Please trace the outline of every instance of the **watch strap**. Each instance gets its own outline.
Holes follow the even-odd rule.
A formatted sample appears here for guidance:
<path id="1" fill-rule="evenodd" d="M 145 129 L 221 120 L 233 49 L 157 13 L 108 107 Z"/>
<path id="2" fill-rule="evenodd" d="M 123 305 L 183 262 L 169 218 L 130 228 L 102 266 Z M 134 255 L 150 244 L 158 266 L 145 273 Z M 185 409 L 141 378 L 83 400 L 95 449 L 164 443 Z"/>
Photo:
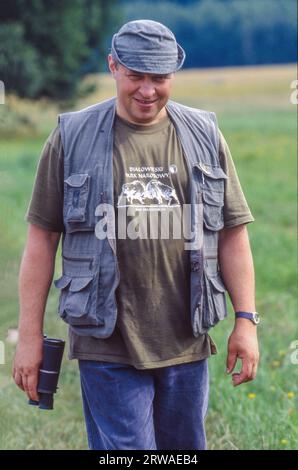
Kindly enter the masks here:
<path id="1" fill-rule="evenodd" d="M 236 312 L 235 313 L 235 317 L 238 318 L 245 318 L 252 321 L 255 324 L 259 323 L 259 321 L 256 321 L 256 313 L 254 312 L 250 312 L 238 311 Z"/>

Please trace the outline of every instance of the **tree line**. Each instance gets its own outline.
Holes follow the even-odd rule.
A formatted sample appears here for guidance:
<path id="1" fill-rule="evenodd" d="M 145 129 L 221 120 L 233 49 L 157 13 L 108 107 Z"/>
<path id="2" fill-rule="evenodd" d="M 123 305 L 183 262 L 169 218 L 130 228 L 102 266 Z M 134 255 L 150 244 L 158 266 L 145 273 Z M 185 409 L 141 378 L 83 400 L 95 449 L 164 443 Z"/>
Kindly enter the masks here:
<path id="1" fill-rule="evenodd" d="M 154 0 L 132 1 L 122 0 L 125 21 L 140 18 L 148 18 L 165 23 L 175 34 L 179 43 L 184 47 L 187 55 L 184 67 L 213 67 L 222 66 L 285 63 L 295 62 L 297 58 L 297 0 L 188 0 L 160 1 Z"/>
<path id="2" fill-rule="evenodd" d="M 185 68 L 296 62 L 297 58 L 297 0 L 137 0 L 1 0 L 0 13 L 0 79 L 4 82 L 7 92 L 14 92 L 21 96 L 35 99 L 44 96 L 58 100 L 65 100 L 89 92 L 80 88 L 83 76 L 90 73 L 106 70 L 106 56 L 109 51 L 111 36 L 124 22 L 135 19 L 144 18 L 160 21 L 172 29 L 186 53 Z"/>

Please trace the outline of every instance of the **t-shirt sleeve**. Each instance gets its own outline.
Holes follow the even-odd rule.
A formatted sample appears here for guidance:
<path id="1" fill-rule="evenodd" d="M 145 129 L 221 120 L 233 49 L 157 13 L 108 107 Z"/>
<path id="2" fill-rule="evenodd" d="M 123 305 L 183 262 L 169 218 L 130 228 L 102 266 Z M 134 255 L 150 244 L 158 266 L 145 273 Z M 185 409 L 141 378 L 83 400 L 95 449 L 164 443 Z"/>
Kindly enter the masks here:
<path id="1" fill-rule="evenodd" d="M 224 170 L 228 177 L 225 181 L 224 211 L 224 224 L 226 228 L 232 227 L 243 224 L 249 223 L 254 221 L 254 217 L 253 217 L 243 192 L 237 173 L 229 148 L 227 143 L 223 135 L 220 130 L 219 135 L 219 158 L 222 169 Z"/>
<path id="2" fill-rule="evenodd" d="M 33 189 L 30 202 L 24 219 L 30 222 L 50 231 L 59 232 L 64 232 L 63 215 L 63 192 L 64 170 L 63 162 L 64 158 L 62 145 L 58 125 L 52 132 L 45 143 L 37 167 Z"/>

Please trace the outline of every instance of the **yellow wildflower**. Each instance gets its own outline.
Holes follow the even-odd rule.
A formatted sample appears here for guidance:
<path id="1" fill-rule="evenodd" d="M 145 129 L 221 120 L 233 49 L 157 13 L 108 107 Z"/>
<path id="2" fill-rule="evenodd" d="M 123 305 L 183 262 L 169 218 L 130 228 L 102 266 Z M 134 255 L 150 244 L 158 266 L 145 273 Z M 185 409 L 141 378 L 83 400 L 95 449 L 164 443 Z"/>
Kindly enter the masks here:
<path id="1" fill-rule="evenodd" d="M 295 394 L 292 392 L 288 392 L 287 395 L 288 398 L 294 398 Z"/>
<path id="2" fill-rule="evenodd" d="M 254 399 L 256 396 L 256 394 L 254 393 L 249 393 L 248 396 L 249 399 Z"/>

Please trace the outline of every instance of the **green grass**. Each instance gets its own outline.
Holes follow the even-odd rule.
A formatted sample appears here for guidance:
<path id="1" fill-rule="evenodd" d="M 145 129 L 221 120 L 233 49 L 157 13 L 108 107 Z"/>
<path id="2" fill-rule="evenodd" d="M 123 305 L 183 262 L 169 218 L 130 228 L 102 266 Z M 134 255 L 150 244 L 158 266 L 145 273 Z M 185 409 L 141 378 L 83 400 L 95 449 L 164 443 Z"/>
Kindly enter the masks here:
<path id="1" fill-rule="evenodd" d="M 246 197 L 256 221 L 248 226 L 256 271 L 257 291 L 257 306 L 263 317 L 259 330 L 261 357 L 258 375 L 255 381 L 233 388 L 230 377 L 225 374 L 226 343 L 233 324 L 232 315 L 210 332 L 218 347 L 218 354 L 210 359 L 210 402 L 207 423 L 209 449 L 296 449 L 298 440 L 297 390 L 298 366 L 291 363 L 291 342 L 298 339 L 297 319 L 296 204 L 296 108 L 289 103 L 290 83 L 295 77 L 295 66 L 248 69 L 221 69 L 214 71 L 197 71 L 178 74 L 176 92 L 172 97 L 182 102 L 217 112 L 219 124 L 229 144 Z M 8 329 L 17 326 L 18 311 L 17 284 L 18 269 L 27 229 L 24 217 L 31 193 L 38 157 L 46 137 L 55 124 L 55 112 L 43 114 L 38 105 L 12 100 L 14 111 L 34 108 L 35 127 L 21 132 L 3 132 L 0 144 L 1 208 L 0 232 L 0 261 L 1 265 L 0 284 L 0 340 L 5 341 Z M 0 366 L 0 449 L 83 449 L 87 447 L 81 403 L 78 371 L 76 361 L 68 361 L 65 353 L 54 412 L 44 412 L 27 405 L 25 396 L 14 384 L 10 375 L 14 347 L 5 342 L 6 364 Z M 66 326 L 57 317 L 57 292 L 52 288 L 47 306 L 45 330 L 52 336 L 67 338 Z M 103 77 L 101 92 L 79 106 L 98 101 L 110 92 L 112 84 L 108 77 Z"/>

